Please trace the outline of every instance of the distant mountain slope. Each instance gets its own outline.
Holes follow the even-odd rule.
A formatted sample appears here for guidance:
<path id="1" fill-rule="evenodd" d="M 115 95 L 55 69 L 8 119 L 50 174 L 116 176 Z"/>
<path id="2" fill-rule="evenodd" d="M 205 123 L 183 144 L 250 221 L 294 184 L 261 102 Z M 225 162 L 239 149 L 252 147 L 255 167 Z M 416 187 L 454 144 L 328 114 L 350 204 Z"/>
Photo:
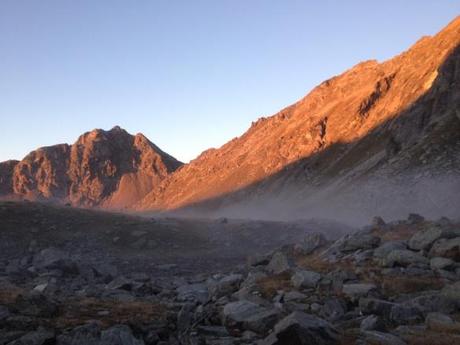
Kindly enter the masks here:
<path id="1" fill-rule="evenodd" d="M 359 190 L 359 183 L 367 183 L 370 178 L 388 178 L 408 176 L 410 181 L 422 171 L 422 177 L 432 174 L 443 174 L 455 177 L 454 186 L 460 186 L 456 178 L 460 176 L 458 162 L 460 135 L 460 57 L 459 53 L 460 33 L 460 17 L 458 17 L 434 37 L 424 37 L 407 51 L 385 62 L 367 61 L 359 64 L 339 76 L 329 79 L 311 91 L 306 97 L 271 117 L 257 120 L 247 132 L 218 149 L 210 149 L 156 186 L 136 207 L 142 210 L 168 210 L 192 206 L 200 210 L 232 209 L 233 205 L 243 202 L 250 206 L 234 209 L 234 215 L 245 216 L 255 212 L 254 207 L 264 207 L 269 216 L 276 217 L 283 213 L 283 202 L 288 198 L 299 211 L 299 215 L 314 204 L 312 196 L 319 194 L 336 196 L 352 186 Z M 270 209 L 264 201 L 282 195 L 280 202 Z M 369 193 L 386 194 L 379 187 Z M 430 172 L 423 172 L 426 167 L 430 167 Z"/>
<path id="2" fill-rule="evenodd" d="M 70 202 L 75 205 L 95 206 L 97 205 L 120 208 L 129 206 L 143 197 L 158 183 L 183 164 L 162 151 L 141 134 L 133 136 L 117 126 L 108 131 L 97 129 L 84 134 L 72 145 L 63 144 L 40 148 L 30 153 L 20 162 L 12 161 L 0 163 L 0 193 L 5 194 L 12 194 L 33 199 L 46 199 Z"/>

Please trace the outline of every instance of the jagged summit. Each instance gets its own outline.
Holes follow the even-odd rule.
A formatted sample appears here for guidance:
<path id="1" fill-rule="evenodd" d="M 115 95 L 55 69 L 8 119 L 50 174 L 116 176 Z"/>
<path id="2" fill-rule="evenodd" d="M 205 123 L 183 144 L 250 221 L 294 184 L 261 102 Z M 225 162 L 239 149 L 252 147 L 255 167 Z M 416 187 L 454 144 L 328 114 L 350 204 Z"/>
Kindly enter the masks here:
<path id="1" fill-rule="evenodd" d="M 141 134 L 133 136 L 117 125 L 109 130 L 95 129 L 80 136 L 73 145 L 63 144 L 40 148 L 28 154 L 22 161 L 8 162 L 1 163 L 0 168 L 2 178 L 0 185 L 2 194 L 11 194 L 36 199 L 47 199 L 65 201 L 76 205 L 116 207 L 126 207 L 139 200 L 164 178 L 183 164 L 161 150 Z"/>

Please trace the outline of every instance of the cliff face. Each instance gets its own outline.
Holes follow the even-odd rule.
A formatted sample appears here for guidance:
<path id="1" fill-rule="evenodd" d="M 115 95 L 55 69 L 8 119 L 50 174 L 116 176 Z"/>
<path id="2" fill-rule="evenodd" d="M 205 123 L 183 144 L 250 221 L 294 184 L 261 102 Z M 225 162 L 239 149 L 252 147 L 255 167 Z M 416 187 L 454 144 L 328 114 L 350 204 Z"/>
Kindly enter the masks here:
<path id="1" fill-rule="evenodd" d="M 2 163 L 2 170 L 8 170 L 10 174 L 1 173 L 4 181 L 12 181 L 9 189 L 7 183 L 2 183 L 2 194 L 11 193 L 33 199 L 49 199 L 70 202 L 75 205 L 117 207 L 127 207 L 144 196 L 158 183 L 183 164 L 162 151 L 141 134 L 133 136 L 117 126 L 109 131 L 97 129 L 84 134 L 72 145 L 63 144 L 37 149 L 15 164 Z"/>
<path id="2" fill-rule="evenodd" d="M 460 18 L 457 18 L 438 34 L 432 37 L 424 37 L 407 51 L 385 62 L 367 61 L 359 64 L 342 74 L 326 81 L 314 89 L 304 98 L 271 117 L 259 119 L 247 132 L 218 149 L 210 149 L 159 184 L 136 206 L 140 209 L 173 209 L 191 205 L 215 208 L 262 195 L 276 195 L 286 190 L 304 193 L 299 200 L 306 200 L 310 192 L 339 181 L 343 186 L 369 174 L 392 176 L 422 167 L 426 164 L 453 172 L 459 140 L 460 66 L 459 44 L 460 40 Z"/>

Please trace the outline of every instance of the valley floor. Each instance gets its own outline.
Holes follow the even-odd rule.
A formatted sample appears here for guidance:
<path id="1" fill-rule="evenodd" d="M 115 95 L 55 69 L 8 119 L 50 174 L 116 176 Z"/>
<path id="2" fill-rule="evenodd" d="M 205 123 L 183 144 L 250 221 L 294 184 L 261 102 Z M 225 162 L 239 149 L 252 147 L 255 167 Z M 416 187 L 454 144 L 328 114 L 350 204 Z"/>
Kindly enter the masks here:
<path id="1" fill-rule="evenodd" d="M 0 344 L 60 345 L 101 344 L 108 345 L 223 344 L 460 344 L 460 224 L 446 218 L 430 222 L 417 215 L 411 215 L 407 220 L 388 223 L 376 217 L 372 225 L 357 231 L 336 223 L 316 220 L 289 222 L 279 222 L 236 219 L 202 219 L 137 216 L 27 202 L 0 202 Z"/>

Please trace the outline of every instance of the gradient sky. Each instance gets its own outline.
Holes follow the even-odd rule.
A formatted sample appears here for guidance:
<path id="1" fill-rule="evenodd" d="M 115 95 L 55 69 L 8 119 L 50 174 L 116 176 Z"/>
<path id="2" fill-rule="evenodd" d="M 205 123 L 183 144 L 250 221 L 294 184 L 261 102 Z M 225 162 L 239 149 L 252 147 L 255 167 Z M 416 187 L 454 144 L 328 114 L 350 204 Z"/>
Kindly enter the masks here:
<path id="1" fill-rule="evenodd" d="M 460 1 L 397 0 L 391 1 L 335 1 L 183 0 L 133 1 L 99 0 L 0 0 L 0 161 L 14 158 L 20 159 L 35 148 L 64 142 L 73 143 L 79 135 L 94 128 L 109 129 L 117 124 L 132 133 L 142 132 L 165 151 L 184 161 L 190 160 L 209 147 L 218 147 L 234 137 L 242 134 L 258 117 L 271 115 L 302 97 L 315 85 L 363 60 L 372 59 L 384 60 L 406 49 L 422 36 L 434 34 L 460 13 Z"/>

